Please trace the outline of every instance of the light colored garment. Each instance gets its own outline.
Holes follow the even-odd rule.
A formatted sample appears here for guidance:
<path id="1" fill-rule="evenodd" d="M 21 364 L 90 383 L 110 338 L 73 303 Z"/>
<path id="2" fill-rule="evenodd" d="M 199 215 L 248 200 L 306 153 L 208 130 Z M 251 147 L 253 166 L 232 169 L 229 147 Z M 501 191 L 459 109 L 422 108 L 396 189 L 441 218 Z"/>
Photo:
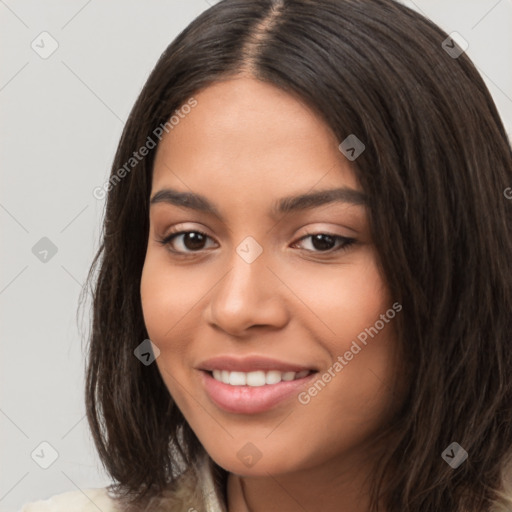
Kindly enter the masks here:
<path id="1" fill-rule="evenodd" d="M 190 468 L 179 477 L 172 489 L 166 490 L 161 497 L 155 498 L 143 512 L 227 512 L 220 483 L 214 481 L 213 460 L 206 454 L 197 464 L 197 468 Z M 24 505 L 19 512 L 123 512 L 109 494 L 107 488 L 88 489 L 71 491 L 56 495 L 46 500 L 41 500 Z M 248 510 L 244 500 L 240 478 L 236 477 L 228 481 L 229 493 L 232 500 L 231 507 L 238 512 L 244 512 Z M 512 472 L 505 484 L 505 492 L 508 502 L 495 503 L 491 508 L 491 512 L 512 512 Z"/>
<path id="2" fill-rule="evenodd" d="M 112 500 L 108 495 L 106 488 L 91 489 L 87 489 L 71 491 L 52 496 L 51 498 L 30 503 L 23 506 L 20 512 L 98 512 L 98 509 L 104 512 L 115 512 L 116 510 L 113 506 Z"/>
<path id="3" fill-rule="evenodd" d="M 166 491 L 163 496 L 154 500 L 148 509 L 152 511 L 181 512 L 228 512 L 219 488 L 214 485 L 211 459 L 207 456 L 200 460 L 196 469 L 191 468 L 180 476 L 172 490 Z M 19 512 L 123 512 L 104 487 L 70 491 L 55 495 L 48 499 L 29 503 L 24 505 Z"/>

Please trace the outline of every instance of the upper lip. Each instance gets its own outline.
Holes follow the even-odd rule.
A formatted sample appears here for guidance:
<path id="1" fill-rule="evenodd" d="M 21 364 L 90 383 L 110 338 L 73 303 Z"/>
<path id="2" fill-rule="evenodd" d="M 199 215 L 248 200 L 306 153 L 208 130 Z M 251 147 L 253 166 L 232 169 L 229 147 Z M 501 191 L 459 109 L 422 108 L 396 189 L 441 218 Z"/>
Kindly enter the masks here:
<path id="1" fill-rule="evenodd" d="M 261 356 L 238 357 L 231 355 L 225 355 L 223 356 L 218 356 L 207 359 L 201 362 L 198 366 L 198 369 L 208 371 L 219 370 L 247 372 L 256 371 L 269 371 L 274 370 L 284 372 L 299 372 L 305 370 L 317 371 L 310 366 L 305 366 L 300 364 L 296 364 Z"/>

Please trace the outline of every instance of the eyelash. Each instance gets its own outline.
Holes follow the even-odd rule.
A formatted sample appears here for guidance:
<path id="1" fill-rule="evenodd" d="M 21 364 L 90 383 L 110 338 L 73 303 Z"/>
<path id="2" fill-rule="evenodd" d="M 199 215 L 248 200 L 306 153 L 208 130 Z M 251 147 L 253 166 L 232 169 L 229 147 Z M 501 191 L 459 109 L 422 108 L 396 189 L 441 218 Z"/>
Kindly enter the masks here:
<path id="1" fill-rule="evenodd" d="M 325 235 L 342 242 L 342 245 L 337 248 L 320 251 L 304 249 L 306 251 L 312 253 L 316 253 L 320 255 L 325 254 L 331 254 L 340 251 L 345 251 L 356 242 L 356 239 L 332 234 L 325 232 L 317 232 L 308 234 L 302 237 L 296 242 L 294 244 L 317 235 Z M 170 246 L 173 239 L 179 236 L 191 233 L 199 234 L 207 238 L 211 239 L 211 237 L 205 233 L 199 230 L 184 230 L 180 231 L 172 232 L 169 235 L 162 239 L 156 241 L 163 246 L 167 246 L 170 251 L 180 256 L 186 257 L 192 255 L 200 253 L 203 249 L 196 251 L 184 252 L 173 249 Z"/>

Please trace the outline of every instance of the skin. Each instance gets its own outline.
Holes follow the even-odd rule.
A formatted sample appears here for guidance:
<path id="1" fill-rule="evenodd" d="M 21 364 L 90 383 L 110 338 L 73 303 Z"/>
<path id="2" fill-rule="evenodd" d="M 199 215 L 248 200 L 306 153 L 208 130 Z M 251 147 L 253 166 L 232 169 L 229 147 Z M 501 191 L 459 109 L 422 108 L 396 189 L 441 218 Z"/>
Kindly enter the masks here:
<path id="1" fill-rule="evenodd" d="M 356 512 L 369 510 L 366 478 L 381 446 L 371 444 L 400 404 L 399 351 L 392 320 L 305 406 L 294 397 L 263 413 L 251 415 L 224 412 L 211 401 L 200 380 L 199 362 L 217 355 L 261 355 L 328 370 L 364 329 L 372 326 L 393 304 L 377 266 L 377 256 L 371 241 L 366 206 L 335 202 L 277 218 L 268 216 L 272 203 L 285 196 L 345 186 L 362 192 L 349 161 L 338 149 L 339 142 L 325 123 L 301 101 L 275 87 L 241 75 L 235 79 L 215 83 L 194 95 L 198 103 L 160 142 L 155 159 L 151 196 L 165 187 L 202 194 L 217 206 L 224 222 L 210 214 L 161 202 L 150 207 L 150 230 L 141 284 L 142 309 L 149 336 L 161 351 L 156 363 L 167 387 L 194 432 L 214 461 L 231 473 L 228 480 L 228 512 L 315 511 L 331 510 Z M 344 249 L 326 251 L 305 236 L 318 233 L 355 238 L 356 243 Z M 240 257 L 235 248 L 249 235 L 264 249 L 261 255 L 250 264 Z M 200 230 L 209 236 L 201 245 L 181 235 L 165 246 L 159 243 L 174 227 L 188 231 Z M 263 455 L 253 467 L 247 467 L 236 453 L 250 441 Z M 188 254 L 184 257 L 172 253 L 171 249 Z M 326 247 L 340 247 L 340 241 Z"/>

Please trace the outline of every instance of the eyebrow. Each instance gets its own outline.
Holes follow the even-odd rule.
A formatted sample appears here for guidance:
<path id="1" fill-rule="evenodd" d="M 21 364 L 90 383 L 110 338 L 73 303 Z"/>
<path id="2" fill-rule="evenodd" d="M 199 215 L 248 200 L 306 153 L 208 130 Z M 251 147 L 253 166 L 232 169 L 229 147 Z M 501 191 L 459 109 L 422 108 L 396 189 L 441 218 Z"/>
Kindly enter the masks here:
<path id="1" fill-rule="evenodd" d="M 366 205 L 366 197 L 364 193 L 347 187 L 329 189 L 281 198 L 273 204 L 270 212 L 270 216 L 275 217 L 289 213 L 311 209 L 335 202 L 339 202 L 357 205 Z M 213 215 L 222 221 L 224 220 L 217 207 L 205 197 L 196 193 L 182 192 L 169 188 L 164 188 L 155 193 L 150 201 L 150 205 L 161 203 L 165 203 L 191 209 Z"/>

